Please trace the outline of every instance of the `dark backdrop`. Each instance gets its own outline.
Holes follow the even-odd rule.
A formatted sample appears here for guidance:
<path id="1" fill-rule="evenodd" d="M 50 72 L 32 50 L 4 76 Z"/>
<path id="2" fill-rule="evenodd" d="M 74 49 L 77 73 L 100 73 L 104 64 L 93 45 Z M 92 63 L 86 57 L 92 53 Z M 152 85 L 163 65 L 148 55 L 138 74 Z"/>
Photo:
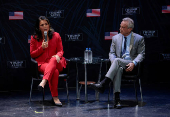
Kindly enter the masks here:
<path id="1" fill-rule="evenodd" d="M 40 15 L 46 16 L 49 11 L 62 11 L 59 13 L 60 17 L 55 18 L 53 17 L 49 18 L 51 24 L 55 31 L 60 33 L 62 39 L 64 50 L 64 57 L 68 58 L 75 57 L 83 57 L 83 54 L 86 47 L 91 47 L 93 52 L 93 56 L 97 57 L 108 58 L 109 49 L 110 49 L 111 40 L 104 40 L 105 32 L 110 32 L 119 31 L 120 21 L 125 17 L 130 17 L 134 19 L 135 25 L 134 32 L 138 33 L 142 35 L 147 34 L 145 35 L 146 53 L 146 59 L 145 59 L 143 72 L 142 81 L 146 83 L 161 82 L 170 82 L 169 78 L 168 69 L 170 64 L 168 60 L 160 60 L 160 53 L 166 53 L 169 57 L 170 47 L 169 48 L 170 40 L 170 13 L 162 13 L 162 6 L 170 5 L 170 0 L 12 0 L 0 0 L 0 39 L 1 37 L 0 46 L 0 90 L 16 90 L 29 89 L 31 79 L 29 71 L 30 67 L 30 60 L 29 45 L 28 40 L 31 34 L 33 34 L 35 21 Z M 9 20 L 9 12 L 14 12 L 16 11 L 23 11 L 23 20 Z M 75 86 L 75 80 L 76 72 L 74 63 L 72 63 L 71 66 L 69 86 Z M 86 17 L 86 9 L 100 9 L 100 17 Z M 72 35 L 76 35 L 80 34 L 79 40 L 83 41 L 66 41 L 68 35 Z M 97 78 L 98 70 L 95 71 L 96 66 L 91 66 L 90 70 L 94 70 L 93 74 L 95 74 L 88 77 Z M 84 72 L 83 66 L 79 65 L 80 73 L 80 78 L 84 75 L 83 70 Z M 127 9 L 132 9 L 130 10 L 137 13 L 127 14 L 128 13 Z M 106 70 L 103 70 L 102 77 L 104 76 Z M 92 74 L 90 71 L 89 74 Z"/>

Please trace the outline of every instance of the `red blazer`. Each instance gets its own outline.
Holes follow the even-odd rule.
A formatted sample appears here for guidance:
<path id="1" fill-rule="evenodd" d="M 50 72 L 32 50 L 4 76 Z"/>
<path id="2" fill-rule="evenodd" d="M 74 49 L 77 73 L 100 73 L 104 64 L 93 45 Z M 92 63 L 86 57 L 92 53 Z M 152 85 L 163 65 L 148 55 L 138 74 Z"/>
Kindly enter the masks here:
<path id="1" fill-rule="evenodd" d="M 38 67 L 39 66 L 44 63 L 46 62 L 48 63 L 50 59 L 51 59 L 53 55 L 58 55 L 60 58 L 60 64 L 63 65 L 61 66 L 65 68 L 66 66 L 66 61 L 64 57 L 63 56 L 64 51 L 63 50 L 62 41 L 60 36 L 59 33 L 55 32 L 54 31 L 52 38 L 53 39 L 50 39 L 48 43 L 48 47 L 44 49 L 41 47 L 43 40 L 41 39 L 38 41 L 31 36 L 30 49 L 30 53 L 31 57 L 35 59 L 38 63 Z"/>

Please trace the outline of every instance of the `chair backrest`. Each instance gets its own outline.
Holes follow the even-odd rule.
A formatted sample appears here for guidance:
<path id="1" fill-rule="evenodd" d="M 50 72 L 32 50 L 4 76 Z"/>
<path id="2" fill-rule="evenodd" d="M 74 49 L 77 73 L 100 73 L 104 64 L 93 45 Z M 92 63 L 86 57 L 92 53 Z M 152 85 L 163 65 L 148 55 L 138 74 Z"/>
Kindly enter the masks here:
<path id="1" fill-rule="evenodd" d="M 38 69 L 38 65 L 37 61 L 36 61 L 32 58 L 31 57 L 31 62 L 30 66 L 31 76 L 33 78 L 37 78 L 38 80 L 39 76 Z"/>

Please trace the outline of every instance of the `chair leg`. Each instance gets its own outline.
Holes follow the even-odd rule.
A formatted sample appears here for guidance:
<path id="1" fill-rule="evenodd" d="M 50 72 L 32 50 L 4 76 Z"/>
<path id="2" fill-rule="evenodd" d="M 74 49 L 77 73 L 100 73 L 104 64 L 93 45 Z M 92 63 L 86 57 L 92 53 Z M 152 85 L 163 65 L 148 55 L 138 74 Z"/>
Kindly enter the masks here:
<path id="1" fill-rule="evenodd" d="M 82 84 L 81 84 L 79 89 L 78 98 L 79 100 L 80 98 L 80 93 L 82 86 Z"/>
<path id="2" fill-rule="evenodd" d="M 68 87 L 67 78 L 66 81 L 66 85 L 67 95 L 67 99 L 69 103 L 69 96 Z"/>
<path id="3" fill-rule="evenodd" d="M 141 97 L 141 102 L 143 102 L 142 90 L 141 85 L 141 81 L 139 77 L 139 80 L 140 89 Z"/>
<path id="4" fill-rule="evenodd" d="M 101 94 L 97 91 L 95 91 L 95 95 L 96 101 L 99 101 L 99 94 Z"/>
<path id="5" fill-rule="evenodd" d="M 43 93 L 42 91 L 43 95 L 43 101 L 44 103 L 45 92 L 43 87 Z"/>
<path id="6" fill-rule="evenodd" d="M 30 92 L 30 98 L 29 102 L 31 102 L 32 89 L 33 83 L 33 77 L 32 80 Z"/>
<path id="7" fill-rule="evenodd" d="M 31 102 L 32 90 L 34 78 L 32 78 L 32 80 L 30 92 L 30 98 L 29 102 Z M 43 87 L 42 95 L 43 97 L 43 101 L 44 103 L 45 92 Z"/>
<path id="8" fill-rule="evenodd" d="M 135 90 L 136 100 L 137 106 L 138 104 L 137 90 L 136 81 L 134 81 L 134 86 Z"/>
<path id="9" fill-rule="evenodd" d="M 108 98 L 108 105 L 110 101 L 110 93 L 111 87 L 111 83 L 109 83 L 109 87 Z"/>

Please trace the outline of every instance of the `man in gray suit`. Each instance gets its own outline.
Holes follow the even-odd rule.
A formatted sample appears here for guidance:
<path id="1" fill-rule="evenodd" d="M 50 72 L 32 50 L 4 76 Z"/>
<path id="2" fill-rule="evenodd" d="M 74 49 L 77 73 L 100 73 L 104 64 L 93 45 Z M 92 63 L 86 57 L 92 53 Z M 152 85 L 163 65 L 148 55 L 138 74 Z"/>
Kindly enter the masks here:
<path id="1" fill-rule="evenodd" d="M 120 100 L 120 96 L 119 95 L 121 91 L 120 89 L 121 83 L 121 79 L 123 71 L 124 68 L 126 72 L 131 72 L 137 64 L 143 60 L 145 55 L 145 47 L 144 38 L 140 35 L 137 34 L 133 32 L 132 31 L 134 27 L 134 22 L 130 17 L 129 19 L 128 17 L 123 19 L 120 25 L 120 33 L 112 37 L 112 41 L 110 49 L 109 58 L 111 62 L 111 65 L 106 75 L 105 74 L 105 79 L 104 79 L 99 83 L 95 84 L 91 84 L 91 87 L 101 93 L 103 93 L 105 89 L 105 85 L 109 85 L 110 82 L 113 81 L 114 88 L 115 102 L 114 107 L 119 109 L 120 108 L 121 108 Z"/>

